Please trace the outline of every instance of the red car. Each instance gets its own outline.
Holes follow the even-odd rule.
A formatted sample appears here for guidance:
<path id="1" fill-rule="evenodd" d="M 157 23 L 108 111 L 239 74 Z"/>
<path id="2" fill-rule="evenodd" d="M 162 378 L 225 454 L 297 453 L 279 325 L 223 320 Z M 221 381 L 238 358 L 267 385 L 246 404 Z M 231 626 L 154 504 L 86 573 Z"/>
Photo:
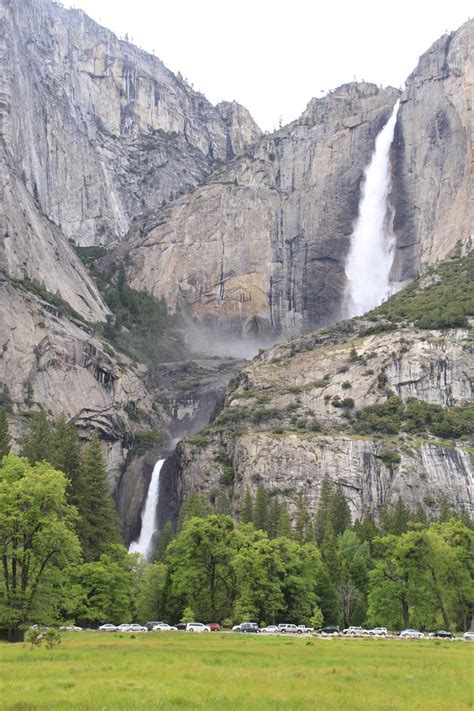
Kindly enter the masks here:
<path id="1" fill-rule="evenodd" d="M 209 623 L 208 626 L 209 627 L 211 631 L 219 631 L 221 630 L 221 626 L 217 623 Z"/>

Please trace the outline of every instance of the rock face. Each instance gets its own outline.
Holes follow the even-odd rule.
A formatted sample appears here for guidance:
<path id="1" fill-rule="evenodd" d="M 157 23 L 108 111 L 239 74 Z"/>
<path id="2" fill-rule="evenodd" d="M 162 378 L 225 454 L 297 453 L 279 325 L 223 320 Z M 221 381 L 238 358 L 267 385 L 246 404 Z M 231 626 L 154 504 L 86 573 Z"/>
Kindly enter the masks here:
<path id="1" fill-rule="evenodd" d="M 461 441 L 450 445 L 431 436 L 354 434 L 348 426 L 347 410 L 339 404 L 345 398 L 353 398 L 352 409 L 383 402 L 389 390 L 406 402 L 411 396 L 442 407 L 472 402 L 474 374 L 470 333 L 464 330 L 422 332 L 410 329 L 360 337 L 356 334 L 363 323 L 356 320 L 352 337 L 335 330 L 308 335 L 289 344 L 268 350 L 243 370 L 238 387 L 228 394 L 224 410 L 206 431 L 181 443 L 163 478 L 163 498 L 171 501 L 170 510 L 174 512 L 190 490 L 196 490 L 214 503 L 219 491 L 226 491 L 235 513 L 239 511 L 247 486 L 254 494 L 260 482 L 287 504 L 290 512 L 295 513 L 298 493 L 303 493 L 311 513 L 316 511 L 324 474 L 343 487 L 354 516 L 376 515 L 383 503 L 395 503 L 399 496 L 414 510 L 418 504 L 432 513 L 446 495 L 456 507 L 474 513 L 474 460 L 471 445 Z M 224 463 L 233 465 L 234 483 L 223 484 Z M 386 452 L 397 452 L 401 461 L 393 461 Z"/>
<path id="2" fill-rule="evenodd" d="M 431 264 L 445 257 L 457 246 L 460 254 L 471 249 L 474 230 L 474 161 L 473 157 L 474 131 L 473 99 L 474 95 L 474 20 L 470 20 L 454 33 L 442 37 L 421 57 L 417 67 L 407 80 L 401 103 L 393 147 L 393 189 L 392 198 L 395 210 L 394 226 L 398 249 L 393 272 L 396 281 L 411 278 Z"/>
<path id="3" fill-rule="evenodd" d="M 168 207 L 138 221 L 117 251 L 117 259 L 130 252 L 129 278 L 134 286 L 164 297 L 172 308 L 179 308 L 195 318 L 244 335 L 263 337 L 269 333 L 290 336 L 337 319 L 346 285 L 344 266 L 359 201 L 361 180 L 373 150 L 375 138 L 399 95 L 395 89 L 381 90 L 371 84 L 349 84 L 321 99 L 313 99 L 300 119 L 272 135 L 264 137 L 239 159 L 213 173 L 206 183 Z M 441 37 L 421 59 L 403 92 L 392 152 L 393 182 L 390 201 L 397 252 L 392 272 L 393 282 L 404 282 L 422 272 L 429 265 L 447 256 L 457 244 L 461 254 L 470 248 L 474 212 L 473 193 L 473 49 L 474 21 L 468 22 L 455 33 Z"/>
<path id="4" fill-rule="evenodd" d="M 0 19 L 2 34 L 2 136 L 22 180 L 45 214 L 60 227 L 66 237 L 82 245 L 111 242 L 123 236 L 134 216 L 194 187 L 210 172 L 215 160 L 226 160 L 242 151 L 259 136 L 260 131 L 246 110 L 234 102 L 214 107 L 201 95 L 167 69 L 159 59 L 118 38 L 78 10 L 66 10 L 49 0 L 0 0 Z"/>
<path id="5" fill-rule="evenodd" d="M 105 445 L 111 487 L 115 489 L 130 451 L 135 430 L 155 428 L 166 432 L 166 416 L 153 408 L 153 400 L 143 383 L 146 373 L 146 367 L 134 365 L 127 357 L 115 352 L 83 324 L 70 320 L 56 308 L 5 280 L 0 282 L 0 382 L 7 391 L 12 404 L 12 433 L 15 440 L 24 427 L 23 414 L 37 410 L 40 405 L 55 418 L 62 414 L 76 423 L 83 436 L 88 437 L 91 431 L 97 431 Z"/>
<path id="6" fill-rule="evenodd" d="M 128 277 L 132 286 L 165 298 L 170 308 L 177 308 L 204 322 L 251 336 L 298 333 L 305 328 L 333 320 L 337 317 L 344 285 L 344 264 L 353 222 L 356 218 L 362 174 L 373 150 L 376 135 L 388 117 L 398 96 L 396 89 L 382 90 L 371 84 L 347 84 L 322 99 L 313 99 L 300 119 L 272 135 L 264 137 L 240 158 L 214 172 L 204 185 L 136 224 L 113 256 L 120 260 L 126 252 L 129 260 Z"/>

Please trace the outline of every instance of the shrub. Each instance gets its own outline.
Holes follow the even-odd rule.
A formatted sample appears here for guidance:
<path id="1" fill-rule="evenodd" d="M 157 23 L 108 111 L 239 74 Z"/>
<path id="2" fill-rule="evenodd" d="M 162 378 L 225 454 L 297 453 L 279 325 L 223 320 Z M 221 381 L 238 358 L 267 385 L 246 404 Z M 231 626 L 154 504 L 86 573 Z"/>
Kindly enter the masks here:
<path id="1" fill-rule="evenodd" d="M 343 390 L 344 389 L 351 389 L 352 387 L 352 385 L 350 381 L 344 381 L 341 386 Z"/>

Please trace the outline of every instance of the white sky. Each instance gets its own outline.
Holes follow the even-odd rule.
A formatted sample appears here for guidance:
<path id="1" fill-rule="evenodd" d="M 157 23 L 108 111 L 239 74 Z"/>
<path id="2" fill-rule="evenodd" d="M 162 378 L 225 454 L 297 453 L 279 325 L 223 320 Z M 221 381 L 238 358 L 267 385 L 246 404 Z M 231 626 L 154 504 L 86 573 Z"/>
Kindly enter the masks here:
<path id="1" fill-rule="evenodd" d="M 97 21 L 123 37 L 126 32 L 134 43 L 158 56 L 173 71 L 180 71 L 196 89 L 203 92 L 212 103 L 235 99 L 248 108 L 262 129 L 273 130 L 281 119 L 286 123 L 298 117 L 310 99 L 353 79 L 370 81 L 385 85 L 402 86 L 406 77 L 415 66 L 419 56 L 443 33 L 455 29 L 474 14 L 473 0 L 391 0 L 311 0 L 238 0 L 232 3 L 223 0 L 126 0 L 63 0 L 65 6 L 79 7 Z"/>

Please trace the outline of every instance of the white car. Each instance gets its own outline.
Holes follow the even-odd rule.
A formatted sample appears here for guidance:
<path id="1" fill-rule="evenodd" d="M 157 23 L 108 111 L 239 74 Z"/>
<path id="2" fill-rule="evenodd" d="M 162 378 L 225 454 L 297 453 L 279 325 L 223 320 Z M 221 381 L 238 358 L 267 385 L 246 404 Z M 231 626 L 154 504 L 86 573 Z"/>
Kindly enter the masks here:
<path id="1" fill-rule="evenodd" d="M 195 622 L 191 622 L 186 625 L 186 632 L 211 632 L 210 627 L 202 623 Z"/>
<path id="2" fill-rule="evenodd" d="M 139 633 L 144 632 L 148 632 L 148 629 L 144 626 L 135 623 L 128 625 L 128 632 Z"/>
<path id="3" fill-rule="evenodd" d="M 124 623 L 122 623 L 117 627 L 117 631 L 122 632 L 126 632 L 130 631 L 130 624 Z"/>
<path id="4" fill-rule="evenodd" d="M 266 627 L 261 629 L 260 632 L 263 633 L 278 633 L 279 631 L 278 626 L 276 625 L 270 625 Z"/>
<path id="5" fill-rule="evenodd" d="M 474 641 L 474 631 L 468 631 L 464 633 L 463 638 L 465 640 L 470 641 Z"/>
<path id="6" fill-rule="evenodd" d="M 304 625 L 297 625 L 298 629 L 301 629 L 303 633 L 313 633 L 314 631 L 314 627 L 312 627 Z"/>
<path id="7" fill-rule="evenodd" d="M 114 625 L 109 623 L 107 623 L 100 626 L 98 627 L 99 631 L 104 632 L 116 632 L 118 628 Z"/>
<path id="8" fill-rule="evenodd" d="M 153 633 L 154 632 L 162 632 L 177 631 L 177 627 L 173 626 L 168 625 L 170 624 L 165 623 L 161 623 L 156 625 L 152 628 Z"/>
<path id="9" fill-rule="evenodd" d="M 343 630 L 343 634 L 346 635 L 356 636 L 359 635 L 366 635 L 368 631 L 364 628 L 357 626 L 351 626 Z"/>
<path id="10" fill-rule="evenodd" d="M 424 634 L 418 630 L 409 628 L 401 631 L 399 636 L 401 637 L 408 638 L 417 638 L 419 639 L 424 637 Z"/>
<path id="11" fill-rule="evenodd" d="M 82 631 L 82 627 L 74 625 L 63 625 L 57 629 L 61 632 L 73 631 L 74 632 Z"/>
<path id="12" fill-rule="evenodd" d="M 375 628 L 368 630 L 368 634 L 374 636 L 388 636 L 388 632 L 387 628 L 383 627 L 375 627 Z"/>

